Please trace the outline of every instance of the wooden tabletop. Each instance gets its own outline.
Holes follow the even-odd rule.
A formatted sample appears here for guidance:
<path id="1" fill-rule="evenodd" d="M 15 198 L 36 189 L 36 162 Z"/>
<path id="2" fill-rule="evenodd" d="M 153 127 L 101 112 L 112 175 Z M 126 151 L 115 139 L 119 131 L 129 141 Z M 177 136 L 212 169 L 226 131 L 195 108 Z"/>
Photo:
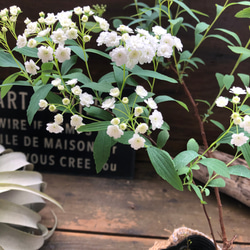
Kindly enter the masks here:
<path id="1" fill-rule="evenodd" d="M 136 164 L 135 179 L 112 179 L 100 177 L 93 177 L 58 174 L 43 174 L 44 179 L 48 186 L 45 192 L 61 203 L 65 211 L 61 210 L 49 203 L 41 213 L 43 217 L 43 223 L 49 227 L 53 226 L 54 221 L 50 209 L 54 210 L 58 219 L 58 225 L 54 234 L 45 244 L 42 250 L 83 250 L 94 250 L 131 249 L 140 250 L 149 249 L 158 240 L 163 240 L 170 236 L 174 229 L 183 225 L 200 231 L 210 236 L 210 234 L 203 211 L 198 199 L 193 193 L 186 190 L 182 192 L 177 191 L 156 175 L 149 162 L 141 162 Z M 224 209 L 224 218 L 227 230 L 228 238 L 231 239 L 234 235 L 238 235 L 234 249 L 250 249 L 250 208 L 227 196 L 221 195 Z M 215 199 L 213 194 L 207 200 L 207 209 L 212 222 L 217 241 L 221 242 L 217 211 Z"/>

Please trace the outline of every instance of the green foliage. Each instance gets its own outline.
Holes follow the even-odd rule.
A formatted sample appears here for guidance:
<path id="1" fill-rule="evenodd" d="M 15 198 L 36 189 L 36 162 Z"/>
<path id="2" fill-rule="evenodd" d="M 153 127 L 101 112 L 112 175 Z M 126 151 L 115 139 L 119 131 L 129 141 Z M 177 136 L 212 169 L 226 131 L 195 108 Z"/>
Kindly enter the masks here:
<path id="1" fill-rule="evenodd" d="M 148 146 L 150 147 L 147 147 L 147 152 L 151 162 L 159 176 L 160 176 L 175 188 L 178 190 L 182 191 L 183 189 L 182 183 L 176 171 L 175 165 L 171 157 L 167 152 L 152 146 Z"/>

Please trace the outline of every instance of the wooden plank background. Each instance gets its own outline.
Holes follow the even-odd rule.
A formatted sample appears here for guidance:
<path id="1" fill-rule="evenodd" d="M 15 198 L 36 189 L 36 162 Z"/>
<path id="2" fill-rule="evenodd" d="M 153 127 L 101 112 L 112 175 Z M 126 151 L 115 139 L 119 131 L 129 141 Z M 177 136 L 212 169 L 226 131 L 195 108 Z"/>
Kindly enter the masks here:
<path id="1" fill-rule="evenodd" d="M 131 180 L 123 179 L 112 179 L 88 177 L 49 174 L 45 174 L 44 178 L 48 185 L 46 192 L 60 202 L 64 208 L 65 212 L 61 211 L 50 204 L 42 211 L 43 221 L 46 225 L 51 227 L 53 224 L 52 216 L 49 207 L 55 211 L 58 218 L 58 225 L 56 234 L 51 239 L 52 246 L 59 246 L 61 241 L 66 246 L 72 241 L 78 246 L 88 238 L 85 244 L 89 244 L 93 240 L 96 244 L 115 241 L 119 242 L 121 249 L 126 249 L 125 246 L 129 249 L 146 249 L 152 245 L 156 239 L 163 239 L 169 237 L 174 229 L 184 225 L 210 235 L 206 220 L 201 206 L 194 193 L 187 190 L 180 192 L 175 190 L 159 177 L 155 173 L 151 165 L 147 162 L 141 162 L 137 164 L 135 179 Z M 222 199 L 224 211 L 224 218 L 229 240 L 235 235 L 238 235 L 236 245 L 246 245 L 250 244 L 250 232 L 249 228 L 250 220 L 249 208 L 237 201 L 222 194 Z M 208 204 L 207 209 L 212 222 L 217 241 L 220 241 L 218 218 L 215 198 L 213 192 L 207 200 Z M 134 247 L 129 248 L 130 244 L 139 244 L 139 248 Z M 82 249 L 96 249 L 90 247 Z"/>

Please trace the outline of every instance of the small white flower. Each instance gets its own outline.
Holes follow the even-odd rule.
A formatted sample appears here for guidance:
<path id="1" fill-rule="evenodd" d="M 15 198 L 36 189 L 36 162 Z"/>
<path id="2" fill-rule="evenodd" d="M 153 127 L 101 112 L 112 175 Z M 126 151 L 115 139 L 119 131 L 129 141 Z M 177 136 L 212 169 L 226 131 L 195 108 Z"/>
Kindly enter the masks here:
<path id="1" fill-rule="evenodd" d="M 78 96 L 82 93 L 82 89 L 77 85 L 72 88 L 71 89 L 71 90 L 74 95 L 78 95 Z"/>
<path id="2" fill-rule="evenodd" d="M 64 45 L 64 44 L 67 39 L 67 37 L 64 31 L 60 28 L 58 29 L 57 30 L 52 32 L 51 38 L 53 42 L 60 45 Z"/>
<path id="3" fill-rule="evenodd" d="M 237 95 L 246 94 L 246 90 L 242 89 L 243 88 L 233 86 L 230 90 L 229 92 L 234 94 Z"/>
<path id="4" fill-rule="evenodd" d="M 51 84 L 56 87 L 60 85 L 61 83 L 61 79 L 59 78 L 55 78 L 57 79 L 52 80 Z"/>
<path id="5" fill-rule="evenodd" d="M 160 114 L 162 113 L 156 110 L 154 110 L 154 112 L 149 117 L 150 120 L 152 125 L 152 130 L 155 130 L 157 128 L 161 128 L 161 127 L 163 124 L 164 123 L 162 114 Z"/>
<path id="6" fill-rule="evenodd" d="M 153 99 L 154 98 L 150 98 L 146 100 L 143 101 L 152 109 L 157 109 L 158 107 L 156 103 Z"/>
<path id="7" fill-rule="evenodd" d="M 35 48 L 37 45 L 37 41 L 34 39 L 32 38 L 28 40 L 27 47 L 31 48 Z"/>
<path id="8" fill-rule="evenodd" d="M 43 110 L 48 106 L 48 102 L 46 100 L 42 99 L 39 101 L 39 107 Z"/>
<path id="9" fill-rule="evenodd" d="M 79 15 L 83 14 L 83 9 L 82 8 L 78 6 L 79 7 L 75 7 L 74 9 L 74 13 L 77 15 Z"/>
<path id="10" fill-rule="evenodd" d="M 250 93 L 250 87 L 246 87 L 247 94 L 249 95 Z"/>
<path id="11" fill-rule="evenodd" d="M 221 96 L 217 98 L 215 102 L 218 108 L 219 107 L 223 107 L 227 106 L 228 102 L 228 98 Z"/>
<path id="12" fill-rule="evenodd" d="M 20 48 L 25 47 L 27 43 L 27 39 L 25 35 L 24 34 L 22 35 L 18 35 L 17 42 L 16 44 L 18 48 Z"/>
<path id="13" fill-rule="evenodd" d="M 238 118 L 234 118 L 233 121 L 235 125 L 239 125 L 243 122 L 242 121 L 241 117 L 236 117 Z"/>
<path id="14" fill-rule="evenodd" d="M 135 93 L 136 91 L 136 94 L 142 98 L 146 97 L 148 94 L 148 93 L 143 86 L 138 85 L 136 88 Z"/>
<path id="15" fill-rule="evenodd" d="M 45 129 L 51 133 L 56 133 L 56 134 L 60 133 L 65 129 L 59 125 L 58 124 L 54 122 L 55 123 L 47 123 L 47 128 Z"/>
<path id="16" fill-rule="evenodd" d="M 66 97 L 62 99 L 62 100 L 63 105 L 67 105 L 66 106 L 70 104 L 70 99 Z"/>
<path id="17" fill-rule="evenodd" d="M 173 51 L 172 46 L 171 46 L 167 44 L 163 44 L 159 46 L 157 50 L 157 56 L 159 57 L 163 56 L 161 57 L 170 58 L 172 55 Z"/>
<path id="18" fill-rule="evenodd" d="M 50 32 L 51 29 L 50 28 L 46 28 L 46 29 L 40 31 L 37 35 L 39 37 L 43 37 L 47 36 Z"/>
<path id="19" fill-rule="evenodd" d="M 111 89 L 109 94 L 114 97 L 118 97 L 120 93 L 119 87 L 118 89 L 117 87 L 112 89 Z"/>
<path id="20" fill-rule="evenodd" d="M 125 123 L 121 123 L 119 126 L 120 129 L 124 131 L 125 129 L 126 131 L 127 125 L 126 123 Z"/>
<path id="21" fill-rule="evenodd" d="M 86 43 L 90 41 L 91 40 L 91 36 L 89 35 L 84 35 L 83 37 L 83 41 Z"/>
<path id="22" fill-rule="evenodd" d="M 124 33 L 123 32 L 129 33 L 133 33 L 133 30 L 128 26 L 122 24 L 118 26 L 120 27 L 117 28 L 117 31 Z"/>
<path id="23" fill-rule="evenodd" d="M 88 20 L 89 19 L 87 15 L 83 15 L 81 19 L 82 21 L 82 22 L 86 23 Z"/>
<path id="24" fill-rule="evenodd" d="M 147 132 L 148 130 L 148 125 L 146 123 L 142 123 L 138 125 L 135 131 L 135 133 L 138 133 L 143 134 Z"/>
<path id="25" fill-rule="evenodd" d="M 113 139 L 117 139 L 121 137 L 124 133 L 119 127 L 118 125 L 109 125 L 107 128 L 107 132 L 106 132 L 109 136 L 115 138 Z"/>
<path id="26" fill-rule="evenodd" d="M 95 21 L 97 22 L 102 30 L 107 31 L 109 29 L 109 25 L 107 21 L 103 18 L 96 16 L 94 16 Z"/>
<path id="27" fill-rule="evenodd" d="M 143 113 L 143 108 L 139 106 L 137 107 L 135 107 L 134 113 L 135 117 L 137 117 Z"/>
<path id="28" fill-rule="evenodd" d="M 57 110 L 55 105 L 51 104 L 50 106 L 49 104 L 49 111 L 51 112 L 55 112 Z"/>
<path id="29" fill-rule="evenodd" d="M 71 119 L 70 122 L 71 126 L 78 128 L 79 127 L 83 124 L 82 123 L 83 118 L 78 115 L 73 115 L 72 117 L 71 115 Z"/>
<path id="30" fill-rule="evenodd" d="M 231 144 L 239 147 L 243 145 L 247 142 L 249 138 L 246 136 L 245 136 L 243 132 L 242 133 L 236 134 L 234 134 L 232 135 Z"/>
<path id="31" fill-rule="evenodd" d="M 64 89 L 64 85 L 61 84 L 60 83 L 57 87 L 59 91 L 63 91 Z"/>
<path id="32" fill-rule="evenodd" d="M 85 6 L 83 7 L 83 11 L 85 14 L 92 15 L 95 13 L 91 10 L 90 6 Z"/>
<path id="33" fill-rule="evenodd" d="M 122 100 L 123 105 L 124 104 L 128 104 L 129 100 L 128 97 L 123 97 Z"/>
<path id="34" fill-rule="evenodd" d="M 10 10 L 10 14 L 14 16 L 15 16 L 22 10 L 20 8 L 15 5 L 14 5 L 9 8 Z"/>
<path id="35" fill-rule="evenodd" d="M 154 26 L 152 29 L 153 33 L 158 36 L 160 36 L 167 33 L 167 30 L 163 28 L 160 26 Z"/>
<path id="36" fill-rule="evenodd" d="M 38 32 L 38 22 L 29 22 L 26 27 L 25 32 L 25 34 L 33 34 Z"/>
<path id="37" fill-rule="evenodd" d="M 114 118 L 111 120 L 111 124 L 114 125 L 119 125 L 120 121 L 120 119 L 118 118 Z"/>
<path id="38" fill-rule="evenodd" d="M 53 60 L 53 49 L 50 47 L 49 47 L 42 46 L 38 48 L 38 56 L 42 61 L 44 63 L 48 62 Z"/>
<path id="39" fill-rule="evenodd" d="M 183 45 L 180 39 L 176 37 L 174 37 L 174 45 L 177 49 L 178 51 L 182 51 Z"/>
<path id="40" fill-rule="evenodd" d="M 73 28 L 70 28 L 70 29 L 66 31 L 66 35 L 68 39 L 75 39 L 79 36 L 78 35 L 77 29 Z"/>
<path id="41" fill-rule="evenodd" d="M 80 94 L 80 103 L 83 107 L 84 106 L 90 107 L 90 105 L 94 104 L 93 96 L 92 95 L 87 93 L 88 92 L 83 92 L 85 93 Z"/>
<path id="42" fill-rule="evenodd" d="M 48 25 L 53 25 L 57 20 L 56 16 L 52 13 L 48 13 L 46 18 L 45 19 L 45 23 Z"/>
<path id="43" fill-rule="evenodd" d="M 67 47 L 59 46 L 58 47 L 55 52 L 55 56 L 61 64 L 62 63 L 65 61 L 70 59 L 71 51 L 71 49 Z"/>
<path id="44" fill-rule="evenodd" d="M 63 123 L 63 115 L 62 114 L 58 114 L 54 116 L 54 122 L 59 125 Z"/>
<path id="45" fill-rule="evenodd" d="M 102 103 L 102 107 L 104 110 L 111 109 L 115 108 L 115 98 L 114 97 L 112 98 L 108 98 Z"/>
<path id="46" fill-rule="evenodd" d="M 142 137 L 138 135 L 140 134 L 135 133 L 132 138 L 128 140 L 129 143 L 133 149 L 137 150 L 144 147 L 145 139 Z"/>
<path id="47" fill-rule="evenodd" d="M 232 99 L 232 103 L 236 104 L 240 103 L 240 97 L 238 96 L 234 96 Z"/>
<path id="48" fill-rule="evenodd" d="M 121 66 L 127 63 L 128 59 L 128 52 L 124 47 L 120 46 L 112 50 L 109 54 L 111 58 L 112 61 L 116 63 L 117 66 Z"/>
<path id="49" fill-rule="evenodd" d="M 244 129 L 244 131 L 248 132 L 249 134 L 250 132 L 250 116 L 249 115 L 245 115 L 244 119 L 243 120 L 240 124 L 240 127 Z"/>
<path id="50" fill-rule="evenodd" d="M 75 77 L 74 79 L 68 80 L 66 83 L 66 84 L 71 86 L 76 84 L 78 81 Z"/>
<path id="51" fill-rule="evenodd" d="M 38 70 L 40 69 L 32 59 L 29 60 L 31 61 L 27 61 L 24 63 L 26 71 L 27 71 L 27 73 L 34 75 L 38 74 L 37 73 L 37 69 Z"/>

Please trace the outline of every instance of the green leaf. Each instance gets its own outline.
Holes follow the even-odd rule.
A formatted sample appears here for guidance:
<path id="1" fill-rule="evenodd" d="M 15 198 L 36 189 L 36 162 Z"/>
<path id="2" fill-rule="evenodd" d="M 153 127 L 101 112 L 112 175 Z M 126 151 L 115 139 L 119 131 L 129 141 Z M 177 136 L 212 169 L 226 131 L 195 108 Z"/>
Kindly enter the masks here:
<path id="1" fill-rule="evenodd" d="M 100 130 L 102 131 L 99 131 L 96 137 L 93 148 L 93 155 L 95 162 L 96 168 L 96 172 L 99 173 L 100 173 L 102 169 L 104 164 L 108 161 L 110 155 L 111 149 L 111 148 L 114 144 L 112 138 L 109 136 L 107 134 L 105 130 Z"/>
<path id="2" fill-rule="evenodd" d="M 246 8 L 236 13 L 235 17 L 240 18 L 250 18 L 250 7 L 248 8 Z"/>
<path id="3" fill-rule="evenodd" d="M 200 188 L 194 184 L 192 183 L 191 182 L 191 186 L 195 192 L 197 196 L 200 200 L 200 201 L 202 204 L 206 204 L 206 202 L 204 202 L 201 192 Z"/>
<path id="4" fill-rule="evenodd" d="M 192 138 L 190 139 L 189 140 L 187 144 L 187 149 L 188 151 L 191 150 L 197 153 L 198 153 L 199 149 L 199 145 L 196 141 L 196 140 Z"/>
<path id="5" fill-rule="evenodd" d="M 242 54 L 243 56 L 242 60 L 240 61 L 242 61 L 250 57 L 250 50 L 246 48 L 238 46 L 228 46 L 231 51 L 237 54 Z"/>
<path id="6" fill-rule="evenodd" d="M 234 81 L 234 76 L 232 75 L 227 75 L 229 74 L 224 75 L 220 73 L 216 73 L 215 75 L 220 88 L 224 87 L 225 86 L 227 90 L 230 89 Z"/>
<path id="7" fill-rule="evenodd" d="M 199 22 L 199 24 L 198 22 L 195 28 L 195 45 L 197 46 L 202 39 L 203 37 L 204 36 L 200 34 L 205 31 L 209 26 L 207 23 L 203 22 Z"/>
<path id="8" fill-rule="evenodd" d="M 238 35 L 234 32 L 233 31 L 221 28 L 217 28 L 216 30 L 218 30 L 227 34 L 231 36 L 235 39 L 239 46 L 240 45 L 241 47 L 241 41 Z"/>
<path id="9" fill-rule="evenodd" d="M 113 26 L 114 28 L 118 28 L 121 24 L 123 24 L 121 20 L 116 18 L 116 19 L 113 20 Z"/>
<path id="10" fill-rule="evenodd" d="M 250 82 L 250 76 L 246 74 L 240 73 L 236 74 L 238 75 L 245 86 L 248 87 Z"/>
<path id="11" fill-rule="evenodd" d="M 210 122 L 212 122 L 212 123 L 223 131 L 225 131 L 225 128 L 223 124 L 217 121 L 211 119 Z"/>
<path id="12" fill-rule="evenodd" d="M 31 124 L 35 115 L 39 108 L 39 103 L 40 99 L 45 99 L 48 94 L 54 85 L 48 84 L 40 87 L 32 96 L 30 100 L 29 107 L 28 105 L 27 113 L 28 123 Z"/>
<path id="13" fill-rule="evenodd" d="M 218 178 L 214 179 L 210 182 L 209 182 L 208 186 L 213 187 L 225 187 L 226 185 L 225 181 L 221 178 Z"/>
<path id="14" fill-rule="evenodd" d="M 218 4 L 216 4 L 216 16 L 218 16 L 220 14 L 224 7 Z"/>
<path id="15" fill-rule="evenodd" d="M 151 162 L 155 169 L 158 175 L 165 180 L 171 185 L 178 190 L 183 191 L 183 186 L 181 180 L 178 175 L 176 171 L 174 163 L 171 157 L 167 152 L 155 147 L 151 146 L 150 146 L 148 147 L 147 148 L 147 152 Z"/>
<path id="16" fill-rule="evenodd" d="M 36 48 L 23 47 L 21 48 L 16 47 L 12 50 L 15 51 L 16 51 L 21 54 L 26 56 L 34 58 L 38 58 L 38 49 Z"/>
<path id="17" fill-rule="evenodd" d="M 24 70 L 25 70 L 25 68 L 23 64 L 16 59 L 13 58 L 9 53 L 5 52 L 2 50 L 0 50 L 0 67 L 9 67 L 18 68 Z"/>
<path id="18" fill-rule="evenodd" d="M 249 170 L 246 166 L 242 165 L 233 165 L 235 166 L 231 166 L 228 168 L 229 170 L 230 175 L 234 175 L 243 177 L 248 178 L 250 179 L 250 168 Z"/>
<path id="19" fill-rule="evenodd" d="M 41 67 L 42 71 L 41 78 L 42 76 L 42 82 L 43 84 L 47 84 L 47 83 L 51 76 L 50 74 L 52 69 L 53 69 L 54 65 L 53 63 L 49 62 L 47 63 L 43 63 Z"/>
<path id="20" fill-rule="evenodd" d="M 96 131 L 107 130 L 107 128 L 110 124 L 110 121 L 100 121 L 96 122 L 93 122 L 89 124 L 84 125 L 77 129 L 80 132 L 92 132 Z"/>
<path id="21" fill-rule="evenodd" d="M 84 111 L 87 112 L 88 115 L 92 117 L 95 117 L 99 119 L 107 121 L 108 120 L 110 120 L 114 117 L 110 114 L 111 113 L 101 108 L 95 106 L 91 106 L 89 107 L 84 107 Z"/>
<path id="22" fill-rule="evenodd" d="M 142 76 L 154 78 L 156 79 L 165 81 L 173 83 L 177 83 L 177 81 L 175 79 L 162 74 L 151 70 L 145 70 L 134 68 L 132 71 L 132 75 L 136 75 L 140 77 Z"/>
<path id="23" fill-rule="evenodd" d="M 154 101 L 157 103 L 160 103 L 168 101 L 174 101 L 176 102 L 188 111 L 189 111 L 188 107 L 187 106 L 184 102 L 180 101 L 177 100 L 169 96 L 165 95 L 160 95 L 156 97 Z"/>
<path id="24" fill-rule="evenodd" d="M 158 148 L 162 148 L 164 147 L 166 143 L 169 138 L 170 135 L 169 134 L 168 130 L 163 130 L 158 134 L 157 141 L 157 146 Z"/>
<path id="25" fill-rule="evenodd" d="M 234 45 L 231 41 L 223 36 L 216 34 L 211 34 L 206 37 L 208 38 L 215 38 L 223 41 L 232 46 Z"/>
<path id="26" fill-rule="evenodd" d="M 84 61 L 84 62 L 88 60 L 88 56 L 86 52 L 79 46 L 69 46 L 70 49 L 80 58 Z"/>
<path id="27" fill-rule="evenodd" d="M 77 55 L 74 55 L 70 57 L 70 59 L 63 62 L 61 68 L 61 74 L 63 75 L 67 74 L 72 67 L 73 66 L 76 64 L 77 60 Z"/>
<path id="28" fill-rule="evenodd" d="M 250 145 L 247 143 L 244 144 L 240 147 L 239 148 L 242 153 L 244 158 L 249 166 L 250 166 Z"/>
<path id="29" fill-rule="evenodd" d="M 123 79 L 124 81 L 123 77 L 123 73 L 124 74 L 123 70 L 119 67 L 118 68 L 115 64 L 113 67 L 114 76 L 118 87 L 120 89 L 121 89 L 123 84 Z M 127 72 L 124 73 L 126 73 L 125 78 L 127 74 Z"/>
<path id="30" fill-rule="evenodd" d="M 199 155 L 196 151 L 190 150 L 186 150 L 181 152 L 175 157 L 173 161 L 174 161 L 176 170 L 178 170 L 186 166 L 198 157 Z"/>
<path id="31" fill-rule="evenodd" d="M 109 55 L 110 54 L 105 53 L 105 52 L 94 49 L 86 49 L 85 52 L 93 53 L 101 56 L 108 59 L 111 59 Z"/>
<path id="32" fill-rule="evenodd" d="M 198 22 L 200 22 L 199 20 L 193 12 L 187 5 L 182 2 L 178 0 L 174 0 L 172 1 L 176 3 L 181 7 L 192 17 Z"/>
<path id="33" fill-rule="evenodd" d="M 71 79 L 75 78 L 80 82 L 84 84 L 85 83 L 91 83 L 91 80 L 84 74 L 80 72 L 74 72 L 63 76 L 63 79 Z"/>
<path id="34" fill-rule="evenodd" d="M 210 178 L 212 175 L 214 171 L 217 174 L 227 178 L 230 178 L 230 176 L 227 165 L 224 162 L 214 158 L 204 158 L 199 162 L 202 164 L 206 166 L 208 170 Z"/>
<path id="35" fill-rule="evenodd" d="M 99 25 L 98 23 L 94 22 L 88 22 L 85 24 L 85 28 L 92 32 L 97 33 L 101 32 L 102 30 Z"/>
<path id="36" fill-rule="evenodd" d="M 1 99 L 3 99 L 11 88 L 12 88 L 13 84 L 13 81 L 14 83 L 16 79 L 19 75 L 19 72 L 15 73 L 10 75 L 5 79 L 0 87 L 1 87 Z M 8 84 L 11 83 L 11 85 L 5 85 Z"/>
<path id="37" fill-rule="evenodd" d="M 177 17 L 179 18 L 169 20 L 170 23 L 172 24 L 173 28 L 172 34 L 175 36 L 175 34 L 176 36 L 183 22 L 184 18 L 182 17 Z"/>

